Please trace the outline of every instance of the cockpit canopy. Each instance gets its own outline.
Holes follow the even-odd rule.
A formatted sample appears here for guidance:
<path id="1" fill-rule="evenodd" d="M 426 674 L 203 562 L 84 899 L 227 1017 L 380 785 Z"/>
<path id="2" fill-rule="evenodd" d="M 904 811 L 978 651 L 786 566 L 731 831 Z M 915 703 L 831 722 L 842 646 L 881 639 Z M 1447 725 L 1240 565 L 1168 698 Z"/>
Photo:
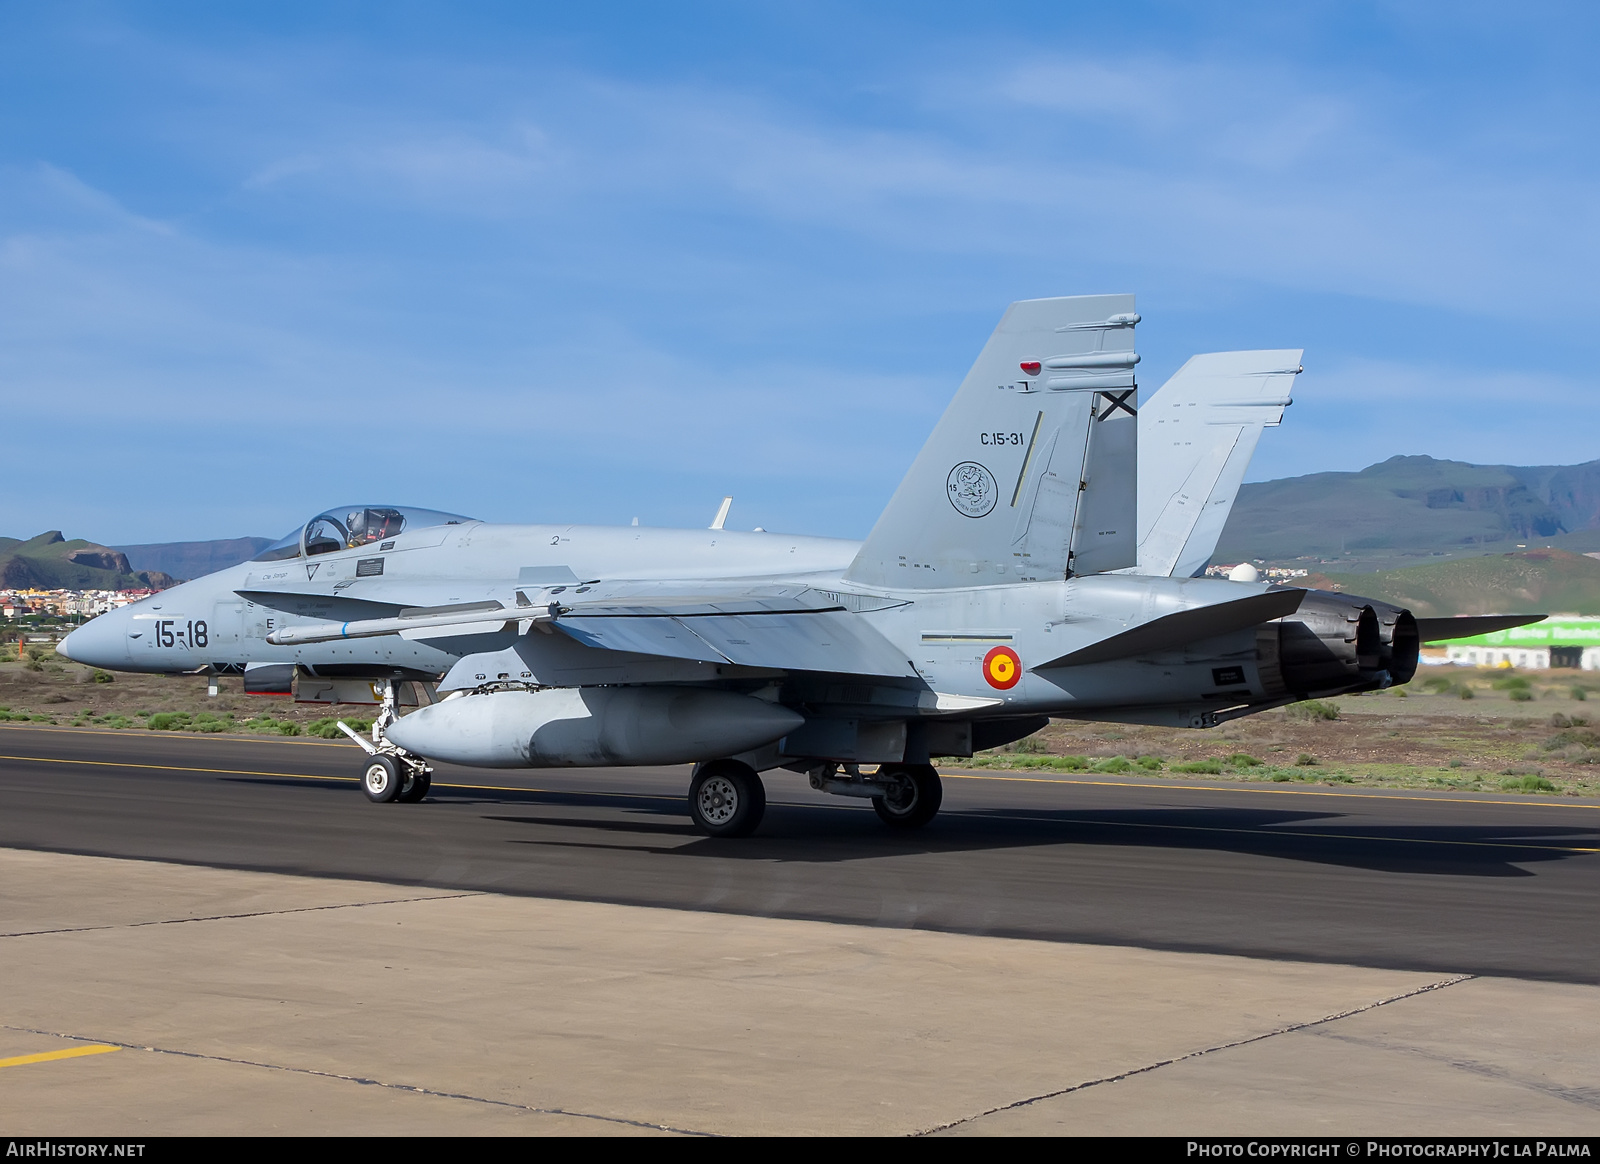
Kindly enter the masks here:
<path id="1" fill-rule="evenodd" d="M 474 520 L 465 516 L 411 507 L 375 505 L 352 505 L 335 508 L 318 515 L 262 551 L 252 560 L 266 562 L 313 556 L 360 547 L 394 538 L 402 532 L 433 526 L 460 524 Z"/>

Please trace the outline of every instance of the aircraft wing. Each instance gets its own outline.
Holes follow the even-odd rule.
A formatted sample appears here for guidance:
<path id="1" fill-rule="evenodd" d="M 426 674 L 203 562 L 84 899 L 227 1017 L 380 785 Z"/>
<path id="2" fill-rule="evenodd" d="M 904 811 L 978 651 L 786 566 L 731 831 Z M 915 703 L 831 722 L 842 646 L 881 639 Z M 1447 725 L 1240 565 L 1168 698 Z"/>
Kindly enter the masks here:
<path id="1" fill-rule="evenodd" d="M 914 677 L 917 673 L 898 649 L 857 615 L 839 606 L 807 603 L 781 598 L 666 601 L 653 598 L 634 605 L 610 600 L 565 608 L 550 626 L 589 647 L 649 655 L 786 670 L 854 673 L 879 676 Z"/>
<path id="2" fill-rule="evenodd" d="M 1138 498 L 1139 532 L 1138 564 L 1131 573 L 1189 578 L 1204 568 L 1213 553 L 1264 427 L 1277 427 L 1290 400 L 1294 379 L 1299 372 L 1302 349 L 1212 353 L 1193 356 L 1142 408 L 1139 415 Z"/>
<path id="3" fill-rule="evenodd" d="M 537 624 L 595 649 L 774 669 L 914 677 L 917 671 L 884 636 L 828 595 L 801 586 L 702 594 L 675 594 L 659 584 L 636 596 L 596 589 L 592 599 L 563 604 L 567 592 L 553 598 L 545 591 L 517 591 L 514 602 L 485 601 L 401 610 L 392 616 L 343 622 L 328 621 L 282 628 L 268 638 L 276 645 L 291 645 L 398 634 L 407 638 L 424 639 Z"/>

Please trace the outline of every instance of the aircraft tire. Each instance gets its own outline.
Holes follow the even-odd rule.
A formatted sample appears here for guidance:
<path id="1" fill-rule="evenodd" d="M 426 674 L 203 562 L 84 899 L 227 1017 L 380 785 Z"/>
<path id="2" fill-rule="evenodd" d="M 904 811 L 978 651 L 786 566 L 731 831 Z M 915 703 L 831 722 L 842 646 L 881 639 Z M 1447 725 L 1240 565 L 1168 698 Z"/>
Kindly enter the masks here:
<path id="1" fill-rule="evenodd" d="M 942 781 L 931 764 L 885 764 L 879 770 L 879 777 L 904 777 L 893 795 L 872 798 L 872 805 L 880 820 L 893 827 L 909 829 L 922 827 L 933 819 L 942 804 Z"/>
<path id="2" fill-rule="evenodd" d="M 426 770 L 409 772 L 400 792 L 396 796 L 397 801 L 403 803 L 418 803 L 426 797 L 431 787 L 431 776 Z"/>
<path id="3" fill-rule="evenodd" d="M 757 772 L 744 763 L 729 758 L 704 763 L 698 766 L 692 779 L 689 795 L 690 814 L 697 830 L 714 837 L 741 837 L 753 832 L 763 818 L 766 802 L 764 786 Z"/>
<path id="4" fill-rule="evenodd" d="M 394 802 L 400 794 L 404 783 L 404 777 L 397 762 L 389 756 L 379 754 L 370 757 L 363 771 L 361 781 L 362 789 L 368 799 L 376 803 Z"/>

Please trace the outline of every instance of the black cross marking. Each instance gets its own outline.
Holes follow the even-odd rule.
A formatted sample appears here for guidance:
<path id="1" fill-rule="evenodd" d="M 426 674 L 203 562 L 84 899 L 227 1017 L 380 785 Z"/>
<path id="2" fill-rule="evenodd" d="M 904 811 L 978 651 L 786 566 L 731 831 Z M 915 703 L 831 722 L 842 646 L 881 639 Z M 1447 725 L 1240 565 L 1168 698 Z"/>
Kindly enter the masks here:
<path id="1" fill-rule="evenodd" d="M 1126 402 L 1137 391 L 1136 387 L 1120 392 L 1105 392 L 1097 394 L 1108 403 L 1105 411 L 1097 416 L 1097 420 L 1105 420 L 1109 418 L 1120 408 L 1131 416 L 1137 416 L 1135 409 Z"/>

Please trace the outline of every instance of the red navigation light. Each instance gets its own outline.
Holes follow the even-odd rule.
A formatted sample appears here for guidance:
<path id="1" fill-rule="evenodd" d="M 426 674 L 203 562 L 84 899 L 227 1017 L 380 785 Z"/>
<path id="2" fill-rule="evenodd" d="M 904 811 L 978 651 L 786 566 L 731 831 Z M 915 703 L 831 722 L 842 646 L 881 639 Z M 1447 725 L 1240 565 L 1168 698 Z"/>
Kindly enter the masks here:
<path id="1" fill-rule="evenodd" d="M 1041 372 L 1042 365 L 1040 361 L 1025 361 L 1020 364 L 1021 370 L 1029 376 L 1037 375 Z"/>

